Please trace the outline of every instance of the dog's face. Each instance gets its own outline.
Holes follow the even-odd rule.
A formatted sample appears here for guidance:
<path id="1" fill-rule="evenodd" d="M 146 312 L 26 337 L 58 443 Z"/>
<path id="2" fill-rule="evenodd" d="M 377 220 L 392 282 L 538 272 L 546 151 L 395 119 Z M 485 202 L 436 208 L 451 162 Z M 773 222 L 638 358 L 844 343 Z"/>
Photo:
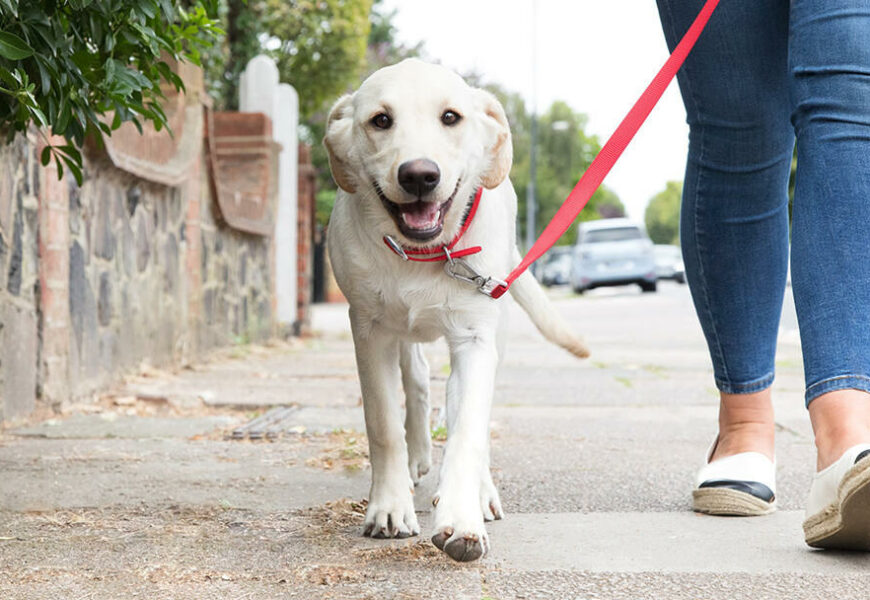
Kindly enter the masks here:
<path id="1" fill-rule="evenodd" d="M 504 180 L 510 169 L 512 154 L 509 128 L 503 108 L 490 93 L 468 86 L 459 76 L 442 67 L 410 59 L 378 71 L 365 80 L 357 92 L 339 99 L 329 113 L 325 142 L 334 179 L 343 190 L 354 194 L 384 234 L 398 235 L 412 245 L 434 245 L 448 241 L 458 232 L 467 201 L 480 186 L 494 188 Z"/>

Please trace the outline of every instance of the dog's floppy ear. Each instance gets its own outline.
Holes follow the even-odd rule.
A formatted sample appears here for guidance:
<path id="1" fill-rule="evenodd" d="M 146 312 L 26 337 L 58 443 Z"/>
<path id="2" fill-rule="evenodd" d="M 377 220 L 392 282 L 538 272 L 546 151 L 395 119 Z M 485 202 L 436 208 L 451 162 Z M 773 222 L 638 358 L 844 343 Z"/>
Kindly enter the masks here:
<path id="1" fill-rule="evenodd" d="M 329 165 L 334 179 L 340 188 L 349 193 L 355 192 L 355 187 L 352 175 L 348 168 L 348 158 L 346 153 L 351 146 L 351 138 L 353 119 L 352 95 L 344 95 L 336 101 L 329 113 L 327 120 L 325 136 L 323 142 L 328 154 Z"/>
<path id="2" fill-rule="evenodd" d="M 488 140 L 487 151 L 489 155 L 489 165 L 481 177 L 482 184 L 489 189 L 497 187 L 509 174 L 512 162 L 512 145 L 510 129 L 506 115 L 502 106 L 495 96 L 484 90 L 476 90 L 479 96 L 481 115 Z"/>

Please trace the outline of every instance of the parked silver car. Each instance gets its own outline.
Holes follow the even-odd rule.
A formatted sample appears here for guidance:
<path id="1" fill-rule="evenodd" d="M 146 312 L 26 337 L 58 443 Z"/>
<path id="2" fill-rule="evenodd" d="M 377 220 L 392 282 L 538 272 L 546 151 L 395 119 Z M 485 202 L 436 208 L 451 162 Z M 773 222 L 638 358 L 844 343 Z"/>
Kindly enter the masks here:
<path id="1" fill-rule="evenodd" d="M 557 246 L 552 249 L 545 255 L 541 272 L 541 281 L 544 286 L 563 285 L 568 284 L 570 280 L 571 266 L 573 258 L 573 249 L 569 246 Z"/>
<path id="2" fill-rule="evenodd" d="M 670 245 L 658 244 L 654 246 L 655 266 L 657 277 L 659 279 L 670 279 L 682 283 L 686 282 L 684 265 L 680 248 L 678 246 Z"/>
<path id="3" fill-rule="evenodd" d="M 657 288 L 653 246 L 644 229 L 636 223 L 628 219 L 618 218 L 583 222 L 579 223 L 577 243 L 574 248 L 574 259 L 571 272 L 571 286 L 578 294 L 593 287 L 632 284 L 638 284 L 644 292 L 654 292 Z"/>

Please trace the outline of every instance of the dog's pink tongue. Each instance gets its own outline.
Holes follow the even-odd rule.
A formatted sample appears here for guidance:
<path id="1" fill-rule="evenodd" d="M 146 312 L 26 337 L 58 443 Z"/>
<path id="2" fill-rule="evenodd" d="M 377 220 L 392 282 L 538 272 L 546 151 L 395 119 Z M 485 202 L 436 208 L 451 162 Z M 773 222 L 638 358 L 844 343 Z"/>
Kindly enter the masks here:
<path id="1" fill-rule="evenodd" d="M 423 202 L 419 201 L 409 205 L 404 206 L 401 213 L 404 223 L 409 227 L 415 229 L 429 229 L 438 225 L 438 216 L 440 208 L 437 203 L 431 202 Z"/>

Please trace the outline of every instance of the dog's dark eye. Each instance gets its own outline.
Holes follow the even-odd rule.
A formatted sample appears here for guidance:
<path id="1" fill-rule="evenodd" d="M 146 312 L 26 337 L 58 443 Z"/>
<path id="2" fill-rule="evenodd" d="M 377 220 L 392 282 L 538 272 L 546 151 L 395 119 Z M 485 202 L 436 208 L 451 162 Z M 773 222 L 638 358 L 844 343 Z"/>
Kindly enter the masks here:
<path id="1" fill-rule="evenodd" d="M 447 110 L 441 115 L 441 120 L 444 125 L 450 126 L 454 125 L 460 121 L 462 117 L 456 112 L 451 110 Z"/>
<path id="2" fill-rule="evenodd" d="M 370 121 L 373 126 L 380 129 L 389 129 L 393 122 L 390 116 L 384 113 L 379 113 L 373 117 Z"/>

